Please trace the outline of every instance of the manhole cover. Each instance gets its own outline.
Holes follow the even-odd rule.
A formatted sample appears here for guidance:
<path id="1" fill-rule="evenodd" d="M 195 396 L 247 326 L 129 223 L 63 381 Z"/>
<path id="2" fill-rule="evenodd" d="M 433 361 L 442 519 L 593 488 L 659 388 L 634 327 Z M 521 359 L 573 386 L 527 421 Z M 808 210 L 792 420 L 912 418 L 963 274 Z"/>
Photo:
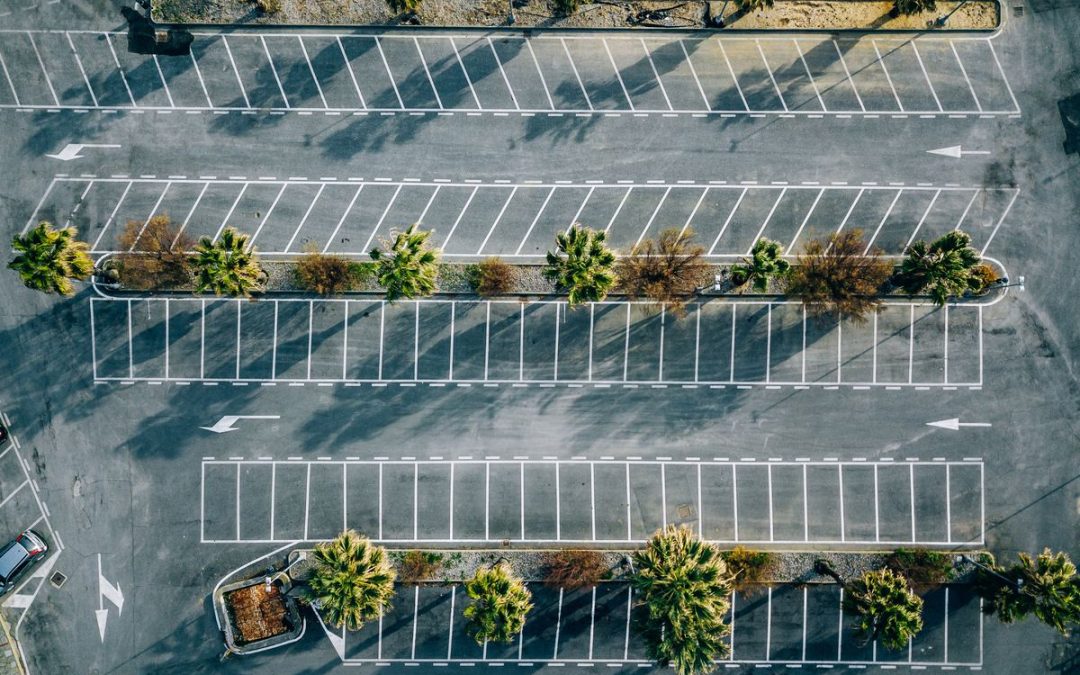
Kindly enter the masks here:
<path id="1" fill-rule="evenodd" d="M 677 507 L 677 515 L 680 520 L 687 520 L 693 518 L 695 515 L 695 510 L 693 504 L 679 504 Z"/>
<path id="2" fill-rule="evenodd" d="M 54 587 L 58 589 L 62 587 L 67 580 L 67 576 L 60 572 L 54 572 L 50 577 L 50 582 Z"/>
<path id="3" fill-rule="evenodd" d="M 1023 6 L 1014 6 L 1013 9 L 1014 17 L 1022 17 L 1024 12 Z"/>

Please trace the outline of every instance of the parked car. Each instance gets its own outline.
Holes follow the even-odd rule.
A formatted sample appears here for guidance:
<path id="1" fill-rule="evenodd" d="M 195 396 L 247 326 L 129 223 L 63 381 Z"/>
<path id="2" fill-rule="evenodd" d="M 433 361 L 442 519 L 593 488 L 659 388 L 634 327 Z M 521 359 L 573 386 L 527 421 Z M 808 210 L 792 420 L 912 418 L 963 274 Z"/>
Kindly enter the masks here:
<path id="1" fill-rule="evenodd" d="M 0 550 L 0 595 L 4 595 L 12 589 L 27 570 L 46 556 L 48 547 L 41 535 L 29 529 L 19 535 Z"/>

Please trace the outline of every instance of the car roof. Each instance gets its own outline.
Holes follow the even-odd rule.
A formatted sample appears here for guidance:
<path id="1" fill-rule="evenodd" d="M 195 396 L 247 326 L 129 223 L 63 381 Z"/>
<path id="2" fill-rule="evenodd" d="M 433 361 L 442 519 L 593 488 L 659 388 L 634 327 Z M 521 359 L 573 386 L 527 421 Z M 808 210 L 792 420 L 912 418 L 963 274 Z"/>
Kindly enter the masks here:
<path id="1" fill-rule="evenodd" d="M 23 562 L 29 557 L 28 551 L 19 543 L 13 541 L 6 546 L 0 553 L 0 581 L 9 581 L 10 577 L 19 566 Z"/>

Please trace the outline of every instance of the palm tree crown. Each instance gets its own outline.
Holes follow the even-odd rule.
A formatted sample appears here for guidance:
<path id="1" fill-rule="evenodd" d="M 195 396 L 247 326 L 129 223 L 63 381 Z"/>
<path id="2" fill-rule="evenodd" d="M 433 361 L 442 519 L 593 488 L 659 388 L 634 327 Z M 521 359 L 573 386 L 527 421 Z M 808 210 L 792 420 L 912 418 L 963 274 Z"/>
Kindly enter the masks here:
<path id="1" fill-rule="evenodd" d="M 787 274 L 790 268 L 790 264 L 782 258 L 783 250 L 780 243 L 769 239 L 761 238 L 753 246 L 750 257 L 732 266 L 733 279 L 737 285 L 750 283 L 755 292 L 763 293 L 767 290 L 769 279 L 773 277 L 782 277 Z"/>
<path id="2" fill-rule="evenodd" d="M 234 228 L 226 228 L 222 232 L 218 240 L 214 241 L 208 237 L 203 237 L 195 247 L 196 255 L 193 265 L 196 272 L 196 292 L 213 291 L 216 295 L 239 296 L 247 296 L 258 287 L 261 270 L 254 248 L 249 246 L 249 236 L 238 233 Z"/>
<path id="3" fill-rule="evenodd" d="M 641 624 L 650 656 L 662 665 L 672 665 L 679 675 L 689 675 L 709 672 L 715 668 L 714 660 L 726 655 L 729 646 L 722 639 L 731 629 L 724 621 L 730 609 L 731 577 L 718 549 L 696 538 L 689 528 L 671 526 L 655 534 L 644 549 L 634 554 L 635 573 L 631 582 L 640 602 L 648 612 Z"/>
<path id="4" fill-rule="evenodd" d="M 894 6 L 891 13 L 893 16 L 904 15 L 912 15 L 936 9 L 936 0 L 894 0 Z"/>
<path id="5" fill-rule="evenodd" d="M 544 270 L 544 275 L 555 283 L 559 288 L 567 291 L 569 304 L 573 306 L 586 302 L 597 302 L 603 300 L 616 283 L 616 276 L 614 272 L 615 254 L 605 245 L 606 233 L 583 227 L 575 223 L 569 230 L 556 236 L 557 252 L 547 252 L 547 266 Z"/>
<path id="6" fill-rule="evenodd" d="M 386 610 L 393 595 L 396 575 L 390 565 L 385 550 L 352 530 L 345 530 L 335 540 L 315 546 L 313 557 L 316 565 L 308 582 L 310 595 L 325 620 L 336 627 L 354 631 L 360 629 L 365 622 L 379 618 Z"/>
<path id="7" fill-rule="evenodd" d="M 76 230 L 72 227 L 55 229 L 50 223 L 43 221 L 24 235 L 16 235 L 12 240 L 12 246 L 17 254 L 8 266 L 19 274 L 25 286 L 32 289 L 68 296 L 75 292 L 70 279 L 86 280 L 93 272 L 94 266 L 88 254 L 88 244 L 75 240 Z"/>
<path id="8" fill-rule="evenodd" d="M 980 255 L 971 245 L 971 237 L 967 234 L 955 229 L 929 244 L 924 241 L 916 241 L 909 246 L 897 276 L 898 283 L 908 294 L 928 293 L 938 305 L 944 305 L 950 297 L 961 295 L 969 290 L 979 290 L 984 283 L 973 274 L 973 270 L 981 261 Z"/>
<path id="9" fill-rule="evenodd" d="M 469 632 L 480 645 L 486 642 L 510 643 L 523 629 L 527 613 L 533 608 L 530 592 L 522 581 L 514 575 L 505 561 L 491 567 L 478 569 L 474 576 L 465 586 L 466 592 L 473 602 L 463 611 L 469 622 Z"/>
<path id="10" fill-rule="evenodd" d="M 856 616 L 855 631 L 857 638 L 866 644 L 879 639 L 886 648 L 896 650 L 906 648 L 910 639 L 923 628 L 922 613 L 923 600 L 911 591 L 905 578 L 886 568 L 881 570 L 869 571 L 846 585 L 844 589 L 844 610 Z"/>
<path id="11" fill-rule="evenodd" d="M 386 291 L 387 301 L 392 301 L 402 298 L 411 298 L 429 295 L 435 290 L 438 267 L 438 252 L 427 245 L 432 232 L 417 229 L 417 224 L 412 224 L 405 231 L 395 233 L 392 239 L 384 243 L 388 250 L 384 251 L 378 248 L 372 249 L 369 254 L 376 263 L 376 273 L 379 283 Z"/>
<path id="12" fill-rule="evenodd" d="M 990 601 L 983 607 L 987 613 L 997 614 L 1003 623 L 1013 623 L 1033 613 L 1036 618 L 1067 636 L 1071 626 L 1080 625 L 1080 579 L 1077 575 L 1077 569 L 1065 552 L 1054 553 L 1046 549 L 1034 559 L 1024 551 L 1018 554 L 1019 562 L 1007 570 L 996 568 L 999 574 L 1013 580 L 1012 584 L 1007 585 L 998 577 L 980 570 L 977 583 L 980 593 Z"/>

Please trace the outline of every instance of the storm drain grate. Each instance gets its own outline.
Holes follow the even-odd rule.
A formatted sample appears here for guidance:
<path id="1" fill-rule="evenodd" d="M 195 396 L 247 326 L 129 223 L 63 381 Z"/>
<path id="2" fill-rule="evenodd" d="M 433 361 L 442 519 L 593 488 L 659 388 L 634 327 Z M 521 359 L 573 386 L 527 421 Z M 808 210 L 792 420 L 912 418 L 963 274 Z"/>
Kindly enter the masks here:
<path id="1" fill-rule="evenodd" d="M 60 572 L 54 572 L 49 579 L 50 583 L 57 589 L 61 588 L 67 580 L 67 576 Z"/>

